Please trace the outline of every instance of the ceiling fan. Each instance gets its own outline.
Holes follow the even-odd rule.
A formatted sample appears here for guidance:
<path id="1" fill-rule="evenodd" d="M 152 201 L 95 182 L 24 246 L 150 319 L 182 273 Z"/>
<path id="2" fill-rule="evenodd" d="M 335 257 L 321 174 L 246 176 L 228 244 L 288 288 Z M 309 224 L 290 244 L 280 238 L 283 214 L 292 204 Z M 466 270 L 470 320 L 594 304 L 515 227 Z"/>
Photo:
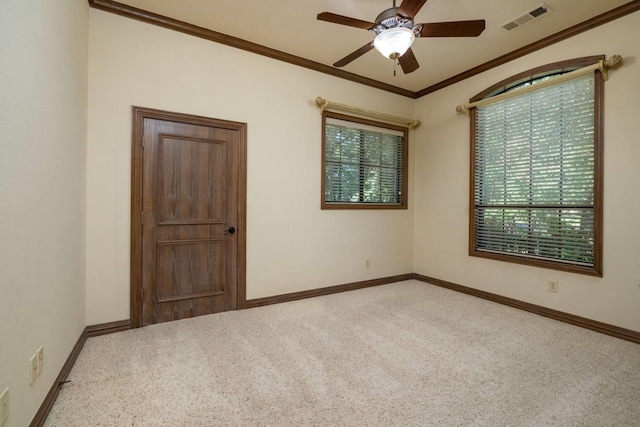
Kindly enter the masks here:
<path id="1" fill-rule="evenodd" d="M 379 14 L 374 23 L 327 12 L 322 12 L 317 15 L 318 20 L 374 31 L 376 35 L 375 39 L 333 64 L 336 67 L 343 67 L 364 54 L 375 48 L 384 56 L 398 61 L 405 75 L 414 71 L 420 67 L 411 48 L 416 37 L 475 37 L 481 34 L 485 28 L 485 20 L 476 20 L 430 23 L 414 23 L 414 17 L 428 0 L 403 0 L 399 7 L 395 7 L 397 1 L 393 0 L 393 6 Z"/>

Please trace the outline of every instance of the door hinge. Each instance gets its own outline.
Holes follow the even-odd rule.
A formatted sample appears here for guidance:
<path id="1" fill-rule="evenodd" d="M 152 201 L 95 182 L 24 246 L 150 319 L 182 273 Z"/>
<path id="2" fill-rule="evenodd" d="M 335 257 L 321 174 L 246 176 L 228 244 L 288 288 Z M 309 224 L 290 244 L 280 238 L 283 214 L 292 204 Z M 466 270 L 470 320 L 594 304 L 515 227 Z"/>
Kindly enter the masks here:
<path id="1" fill-rule="evenodd" d="M 140 292 L 141 300 L 142 301 L 144 301 L 144 290 L 145 289 L 141 288 L 141 294 Z"/>

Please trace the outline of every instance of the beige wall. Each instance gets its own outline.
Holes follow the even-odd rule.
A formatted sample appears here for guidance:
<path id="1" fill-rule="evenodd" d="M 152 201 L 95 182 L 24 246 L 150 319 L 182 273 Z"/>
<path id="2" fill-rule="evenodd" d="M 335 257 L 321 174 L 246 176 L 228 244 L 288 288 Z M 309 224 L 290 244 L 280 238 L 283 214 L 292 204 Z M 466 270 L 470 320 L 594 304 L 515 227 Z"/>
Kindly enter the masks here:
<path id="1" fill-rule="evenodd" d="M 640 257 L 640 226 L 637 213 L 640 209 L 640 144 L 638 140 L 640 133 L 640 84 L 639 43 L 640 13 L 636 13 L 534 53 L 419 99 L 416 104 L 416 116 L 423 121 L 415 139 L 416 186 L 414 252 L 415 272 L 638 331 L 640 331 Z M 456 114 L 453 108 L 489 86 L 517 73 L 538 66 L 566 59 L 597 54 L 622 54 L 626 64 L 612 72 L 611 79 L 605 83 L 605 157 L 604 212 L 604 278 L 598 278 L 477 258 L 468 256 L 469 120 L 467 116 Z M 559 280 L 559 294 L 548 293 L 547 280 Z"/>
<path id="2" fill-rule="evenodd" d="M 0 7 L 0 112 L 2 125 L 0 167 L 0 332 L 0 391 L 11 387 L 11 416 L 5 427 L 28 425 L 85 325 L 129 318 L 129 217 L 131 104 L 249 123 L 248 231 L 247 297 L 255 298 L 410 272 L 416 272 L 640 331 L 640 274 L 638 270 L 640 231 L 635 214 L 640 208 L 640 144 L 640 110 L 638 72 L 640 13 L 623 18 L 415 101 L 272 60 L 94 10 L 89 13 L 86 1 L 4 1 Z M 604 53 L 624 55 L 626 62 L 606 84 L 605 127 L 605 211 L 604 278 L 596 278 L 467 257 L 468 179 L 468 118 L 453 113 L 453 107 L 493 83 L 534 66 L 568 58 Z M 412 175 L 410 207 L 409 211 L 323 211 L 319 210 L 320 148 L 320 117 L 311 100 L 318 95 L 344 103 L 420 119 L 424 122 L 412 136 Z M 45 347 L 45 371 L 33 386 L 27 385 L 28 360 L 41 344 Z M 547 279 L 560 280 L 560 292 L 552 295 L 545 290 Z M 364 269 L 364 259 L 372 260 L 371 269 Z"/>
<path id="3" fill-rule="evenodd" d="M 312 102 L 316 97 L 413 118 L 414 101 L 409 99 L 242 51 L 95 10 L 90 11 L 89 68 L 87 271 L 87 323 L 92 324 L 129 318 L 129 289 L 131 105 L 140 106 L 248 123 L 247 278 L 247 295 L 250 299 L 412 272 L 412 210 L 400 211 L 320 211 L 321 143 L 321 115 Z M 371 259 L 371 268 L 364 269 L 365 259 Z"/>
<path id="4" fill-rule="evenodd" d="M 0 234 L 2 241 L 0 245 L 0 392 L 10 386 L 10 417 L 5 427 L 28 426 L 85 326 L 85 233 L 85 186 L 88 6 L 85 0 L 2 1 L 0 8 Z M 44 370 L 33 386 L 28 384 L 29 358 L 44 344 Z"/>

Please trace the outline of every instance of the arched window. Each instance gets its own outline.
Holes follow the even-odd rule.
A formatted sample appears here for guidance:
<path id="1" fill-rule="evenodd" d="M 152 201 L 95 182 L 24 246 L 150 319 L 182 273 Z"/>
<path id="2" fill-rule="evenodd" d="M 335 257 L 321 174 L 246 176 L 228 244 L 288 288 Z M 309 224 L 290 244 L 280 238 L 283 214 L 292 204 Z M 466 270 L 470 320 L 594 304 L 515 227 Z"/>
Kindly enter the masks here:
<path id="1" fill-rule="evenodd" d="M 604 57 L 597 56 L 551 64 L 514 76 L 491 87 L 470 100 L 473 102 L 513 90 L 512 97 L 471 110 L 472 135 L 471 142 L 471 174 L 470 255 L 537 266 L 600 276 L 602 272 L 602 120 L 603 81 L 600 71 L 518 95 L 518 89 L 545 81 L 578 68 L 596 63 Z"/>

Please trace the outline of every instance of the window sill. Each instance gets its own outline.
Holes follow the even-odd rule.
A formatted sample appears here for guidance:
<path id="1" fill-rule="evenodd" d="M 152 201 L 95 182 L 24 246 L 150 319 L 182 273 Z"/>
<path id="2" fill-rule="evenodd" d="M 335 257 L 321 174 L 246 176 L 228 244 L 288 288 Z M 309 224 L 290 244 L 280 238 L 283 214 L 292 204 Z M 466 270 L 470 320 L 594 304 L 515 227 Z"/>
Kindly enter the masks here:
<path id="1" fill-rule="evenodd" d="M 478 250 L 474 249 L 470 249 L 469 256 L 514 263 L 531 266 L 562 271 L 598 277 L 603 277 L 601 266 L 593 265 L 595 266 L 574 264 L 532 257 L 514 255 Z"/>
<path id="2" fill-rule="evenodd" d="M 394 204 L 374 203 L 348 203 L 326 202 L 323 201 L 321 204 L 321 209 L 324 210 L 388 210 L 407 209 L 407 204 L 405 203 Z"/>

